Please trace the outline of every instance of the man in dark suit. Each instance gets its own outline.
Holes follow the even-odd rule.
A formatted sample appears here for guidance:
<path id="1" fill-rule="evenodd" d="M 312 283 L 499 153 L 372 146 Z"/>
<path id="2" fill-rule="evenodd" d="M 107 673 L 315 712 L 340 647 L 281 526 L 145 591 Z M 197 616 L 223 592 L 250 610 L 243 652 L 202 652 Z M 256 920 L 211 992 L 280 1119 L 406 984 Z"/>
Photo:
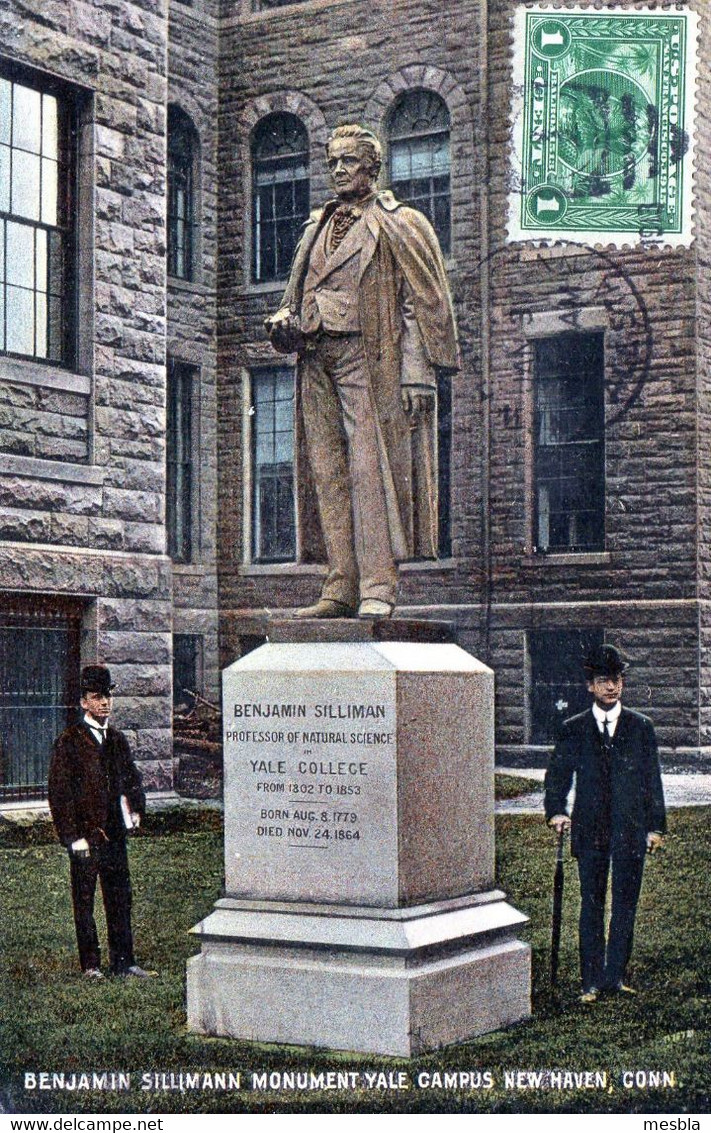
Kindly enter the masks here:
<path id="1" fill-rule="evenodd" d="M 545 810 L 547 821 L 557 834 L 571 828 L 571 853 L 577 858 L 581 890 L 580 945 L 583 1003 L 594 1003 L 602 991 L 636 994 L 625 982 L 625 971 L 631 952 L 634 924 L 646 853 L 653 853 L 662 845 L 665 828 L 665 809 L 654 727 L 649 719 L 620 705 L 626 664 L 616 647 L 607 644 L 593 651 L 583 662 L 589 689 L 594 698 L 592 709 L 565 721 L 545 776 Z M 605 899 L 610 865 L 612 869 L 612 905 L 607 945 L 604 928 Z M 575 800 L 571 820 L 567 811 L 567 798 L 575 779 Z"/>
<path id="2" fill-rule="evenodd" d="M 135 964 L 131 924 L 131 888 L 126 843 L 127 830 L 138 826 L 145 811 L 145 798 L 140 777 L 124 734 L 108 724 L 114 687 L 108 667 L 90 664 L 81 671 L 81 706 L 84 712 L 82 721 L 66 729 L 55 742 L 49 773 L 49 803 L 57 834 L 69 852 L 72 899 L 80 962 L 85 977 L 101 980 L 99 941 L 93 912 L 97 878 L 101 885 L 106 917 L 111 969 L 113 975 L 144 978 L 152 974 Z"/>

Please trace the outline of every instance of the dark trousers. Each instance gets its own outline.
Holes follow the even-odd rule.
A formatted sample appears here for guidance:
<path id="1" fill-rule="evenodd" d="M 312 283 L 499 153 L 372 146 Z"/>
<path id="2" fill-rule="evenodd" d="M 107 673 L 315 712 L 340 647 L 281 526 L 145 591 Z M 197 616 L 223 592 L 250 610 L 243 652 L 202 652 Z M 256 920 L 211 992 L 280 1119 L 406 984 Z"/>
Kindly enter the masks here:
<path id="1" fill-rule="evenodd" d="M 611 860 L 609 853 L 593 851 L 579 857 L 578 863 L 581 891 L 581 904 L 579 930 L 581 972 L 583 989 L 615 987 L 624 981 L 625 970 L 631 954 L 635 915 L 642 882 L 644 860 L 643 856 L 615 855 Z M 605 901 L 610 863 L 612 868 L 611 912 L 607 943 L 605 939 L 604 923 Z"/>
<path id="2" fill-rule="evenodd" d="M 92 849 L 89 857 L 82 858 L 70 853 L 70 868 L 73 909 L 81 969 L 99 968 L 101 958 L 97 931 L 94 915 L 94 906 L 97 878 L 101 886 L 107 926 L 110 966 L 115 973 L 124 973 L 134 962 L 131 922 L 132 895 L 126 844 L 123 838 Z"/>

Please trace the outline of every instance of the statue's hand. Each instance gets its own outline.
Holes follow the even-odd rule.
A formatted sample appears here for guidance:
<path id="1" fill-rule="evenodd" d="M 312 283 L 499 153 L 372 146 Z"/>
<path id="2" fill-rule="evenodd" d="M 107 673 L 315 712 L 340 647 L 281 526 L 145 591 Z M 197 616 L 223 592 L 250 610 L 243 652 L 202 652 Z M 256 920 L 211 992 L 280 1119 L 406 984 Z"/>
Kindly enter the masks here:
<path id="1" fill-rule="evenodd" d="M 285 307 L 265 319 L 264 324 L 267 334 L 274 349 L 281 353 L 291 353 L 297 350 L 301 339 L 299 318 L 287 307 Z"/>
<path id="2" fill-rule="evenodd" d="M 435 390 L 422 386 L 402 386 L 401 393 L 403 409 L 408 416 L 414 418 L 432 411 L 435 404 Z"/>

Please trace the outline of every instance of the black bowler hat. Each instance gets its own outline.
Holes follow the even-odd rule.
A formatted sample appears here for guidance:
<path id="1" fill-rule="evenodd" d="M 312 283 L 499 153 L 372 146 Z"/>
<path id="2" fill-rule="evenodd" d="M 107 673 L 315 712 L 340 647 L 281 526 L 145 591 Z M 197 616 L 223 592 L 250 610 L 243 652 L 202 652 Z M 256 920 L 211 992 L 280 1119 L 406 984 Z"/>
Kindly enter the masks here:
<path id="1" fill-rule="evenodd" d="M 105 665 L 87 665 L 81 670 L 80 687 L 82 695 L 87 692 L 92 692 L 105 695 L 109 695 L 116 686 L 111 681 L 111 677 L 110 670 Z"/>
<path id="2" fill-rule="evenodd" d="M 591 650 L 583 662 L 583 669 L 588 677 L 601 676 L 616 677 L 625 672 L 628 667 L 628 662 L 624 660 L 619 650 L 614 645 L 606 644 Z"/>

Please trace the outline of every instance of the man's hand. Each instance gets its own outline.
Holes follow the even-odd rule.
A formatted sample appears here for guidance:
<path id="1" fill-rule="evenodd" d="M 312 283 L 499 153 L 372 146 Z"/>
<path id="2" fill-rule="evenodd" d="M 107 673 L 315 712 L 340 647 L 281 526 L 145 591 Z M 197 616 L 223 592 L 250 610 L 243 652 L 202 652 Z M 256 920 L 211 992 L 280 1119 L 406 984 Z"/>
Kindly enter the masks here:
<path id="1" fill-rule="evenodd" d="M 70 849 L 72 853 L 80 857 L 88 857 L 90 853 L 90 847 L 88 841 L 82 838 L 71 843 Z"/>
<path id="2" fill-rule="evenodd" d="M 297 315 L 292 312 L 290 308 L 284 307 L 264 320 L 264 324 L 267 334 L 274 349 L 281 353 L 291 353 L 297 349 L 300 341 L 300 323 Z"/>
<path id="3" fill-rule="evenodd" d="M 411 417 L 416 417 L 431 411 L 434 407 L 435 401 L 435 390 L 422 386 L 403 386 L 401 390 L 402 403 L 405 413 Z"/>
<path id="4" fill-rule="evenodd" d="M 139 828 L 141 819 L 141 815 L 135 812 L 131 812 L 131 815 L 130 815 L 133 826 L 135 829 Z"/>
<path id="5" fill-rule="evenodd" d="M 553 816 L 548 823 L 549 826 L 554 829 L 557 836 L 568 831 L 571 826 L 571 821 L 569 817 L 561 814 Z"/>
<path id="6" fill-rule="evenodd" d="M 664 836 L 658 832 L 649 832 L 647 835 L 647 853 L 652 854 L 663 848 L 664 842 Z"/>

